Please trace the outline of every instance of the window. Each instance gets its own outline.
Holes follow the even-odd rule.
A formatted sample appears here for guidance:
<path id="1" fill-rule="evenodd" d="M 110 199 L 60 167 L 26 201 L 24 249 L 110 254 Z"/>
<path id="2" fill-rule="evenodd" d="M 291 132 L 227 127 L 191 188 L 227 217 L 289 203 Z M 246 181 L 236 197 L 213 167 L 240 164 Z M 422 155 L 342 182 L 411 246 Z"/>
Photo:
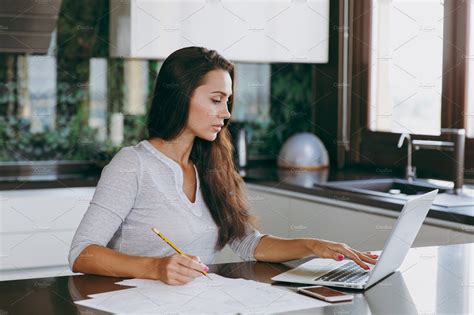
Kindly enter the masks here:
<path id="1" fill-rule="evenodd" d="M 233 115 L 232 121 L 256 121 L 260 123 L 266 123 L 270 118 L 270 88 L 271 66 L 270 64 L 236 63 L 235 68 L 235 81 L 234 85 L 236 98 L 234 98 L 235 102 L 232 117 Z"/>
<path id="2" fill-rule="evenodd" d="M 107 137 L 107 118 L 106 120 L 107 112 L 107 59 L 103 58 L 92 58 L 90 61 L 89 72 L 89 96 L 90 100 L 89 117 L 89 126 L 96 129 L 97 131 L 96 139 L 101 142 L 105 141 Z"/>
<path id="3" fill-rule="evenodd" d="M 19 116 L 30 121 L 30 131 L 34 133 L 37 132 L 42 132 L 46 130 L 55 128 L 55 121 L 56 115 L 55 111 L 56 103 L 56 58 L 49 56 L 41 56 L 27 55 L 25 56 L 19 56 L 17 60 L 18 94 L 18 104 L 20 104 Z"/>
<path id="4" fill-rule="evenodd" d="M 148 60 L 130 59 L 132 60 L 125 60 L 124 63 L 125 96 L 124 106 L 124 110 L 127 114 L 142 115 L 146 114 L 146 105 L 149 94 L 148 88 L 149 84 L 149 64 Z"/>
<path id="5" fill-rule="evenodd" d="M 78 61 L 76 71 L 81 73 L 84 80 L 81 84 L 77 83 L 76 74 L 70 75 L 59 67 L 58 57 L 29 55 L 0 54 L 0 64 L 8 65 L 7 69 L 0 71 L 0 134 L 4 139 L 4 145 L 0 147 L 0 161 L 63 160 L 91 160 L 110 157 L 122 146 L 136 144 L 146 133 L 146 115 L 155 80 L 162 62 L 152 60 L 138 59 L 105 58 L 99 57 Z M 250 140 L 258 144 L 268 130 L 270 119 L 270 90 L 271 64 L 236 63 L 234 90 L 235 99 L 233 119 L 238 127 L 243 126 L 248 128 Z M 68 108 L 78 109 L 74 114 L 66 113 Z M 254 151 L 258 153 L 266 149 L 255 146 Z"/>
<path id="6" fill-rule="evenodd" d="M 235 138 L 238 128 L 243 128 L 247 131 L 248 149 L 248 154 L 249 158 L 265 154 L 268 150 L 268 141 L 265 141 L 265 137 L 269 132 L 271 120 L 270 114 L 271 65 L 267 64 L 243 63 L 237 62 L 235 66 L 234 74 L 235 78 L 233 95 L 235 95 L 232 115 L 230 129 Z"/>
<path id="7" fill-rule="evenodd" d="M 441 125 L 442 60 L 443 44 L 443 4 L 438 0 L 411 1 L 405 0 L 379 0 L 374 2 L 372 30 L 371 79 L 371 102 L 369 112 L 369 128 L 374 131 L 405 132 L 413 134 L 439 134 Z"/>
<path id="8" fill-rule="evenodd" d="M 422 139 L 452 141 L 452 135 L 440 133 L 442 128 L 467 128 L 464 165 L 465 177 L 474 178 L 474 85 L 473 23 L 472 1 L 458 0 L 443 1 L 435 0 L 361 0 L 350 2 L 352 11 L 349 24 L 352 30 L 350 40 L 351 100 L 350 109 L 350 145 L 347 154 L 349 163 L 362 164 L 376 168 L 387 167 L 393 172 L 399 170 L 402 175 L 406 162 L 406 151 L 396 147 L 401 132 L 409 132 L 413 139 Z M 414 153 L 413 158 L 420 177 L 426 177 L 448 179 L 448 169 L 455 164 L 455 160 L 449 153 L 432 150 L 421 150 Z"/>
<path id="9" fill-rule="evenodd" d="M 467 104 L 467 108 L 465 112 L 465 121 L 467 132 L 467 137 L 474 138 L 474 5 L 473 1 L 469 1 L 469 29 L 468 33 L 469 35 L 469 45 L 467 58 L 468 66 L 468 73 Z"/>

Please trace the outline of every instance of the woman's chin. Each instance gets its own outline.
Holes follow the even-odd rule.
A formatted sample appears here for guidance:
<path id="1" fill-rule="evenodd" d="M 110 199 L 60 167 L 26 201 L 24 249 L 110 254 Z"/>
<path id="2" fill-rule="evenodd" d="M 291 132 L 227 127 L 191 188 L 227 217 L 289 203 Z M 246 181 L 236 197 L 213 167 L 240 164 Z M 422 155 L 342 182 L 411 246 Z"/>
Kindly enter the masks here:
<path id="1" fill-rule="evenodd" d="M 199 135 L 197 136 L 200 138 L 208 141 L 212 141 L 216 140 L 217 136 L 217 132 L 212 132 L 214 133 L 207 133 Z"/>

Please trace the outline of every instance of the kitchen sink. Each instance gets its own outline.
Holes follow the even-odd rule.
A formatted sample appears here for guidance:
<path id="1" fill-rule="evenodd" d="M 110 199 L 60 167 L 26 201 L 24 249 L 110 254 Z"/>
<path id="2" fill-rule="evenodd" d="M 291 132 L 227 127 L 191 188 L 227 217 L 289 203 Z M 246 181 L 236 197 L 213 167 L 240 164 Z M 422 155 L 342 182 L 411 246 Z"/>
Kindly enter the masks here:
<path id="1" fill-rule="evenodd" d="M 411 195 L 416 195 L 425 193 L 435 189 L 439 189 L 439 193 L 450 191 L 450 187 L 436 185 L 423 180 L 417 180 L 410 182 L 404 179 L 390 178 L 386 178 L 384 179 L 350 180 L 344 181 L 335 181 L 324 183 L 316 183 L 315 186 L 321 186 L 333 189 L 379 196 L 388 197 L 399 197 L 405 199 Z"/>

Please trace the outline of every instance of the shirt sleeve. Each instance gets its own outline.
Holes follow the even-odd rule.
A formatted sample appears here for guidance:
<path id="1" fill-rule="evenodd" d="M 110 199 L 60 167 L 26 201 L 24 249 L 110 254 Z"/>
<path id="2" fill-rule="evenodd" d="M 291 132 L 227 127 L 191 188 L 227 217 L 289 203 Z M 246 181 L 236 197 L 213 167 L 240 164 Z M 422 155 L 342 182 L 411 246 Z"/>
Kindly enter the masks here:
<path id="1" fill-rule="evenodd" d="M 246 234 L 242 238 L 238 239 L 237 238 L 232 241 L 228 243 L 229 247 L 244 261 L 258 261 L 255 257 L 255 250 L 262 237 L 269 234 L 263 234 L 249 224 L 246 224 Z"/>
<path id="2" fill-rule="evenodd" d="M 94 194 L 89 206 L 80 223 L 72 240 L 68 258 L 70 269 L 72 270 L 75 260 L 87 246 L 94 244 L 106 246 L 119 228 L 133 207 L 139 188 L 139 181 L 141 173 L 141 167 L 140 158 L 137 152 L 131 147 L 123 147 L 103 169 Z"/>

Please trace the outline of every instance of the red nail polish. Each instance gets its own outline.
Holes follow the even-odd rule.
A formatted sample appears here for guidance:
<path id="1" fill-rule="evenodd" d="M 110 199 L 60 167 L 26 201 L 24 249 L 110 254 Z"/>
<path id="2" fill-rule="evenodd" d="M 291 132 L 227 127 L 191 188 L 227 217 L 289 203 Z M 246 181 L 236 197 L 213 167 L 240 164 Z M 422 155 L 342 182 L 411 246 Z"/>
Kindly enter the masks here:
<path id="1" fill-rule="evenodd" d="M 209 271 L 209 267 L 205 266 L 207 267 L 204 267 L 204 272 L 208 272 Z"/>
<path id="2" fill-rule="evenodd" d="M 344 256 L 342 255 L 338 255 L 337 258 L 337 260 L 343 260 L 344 258 Z"/>

